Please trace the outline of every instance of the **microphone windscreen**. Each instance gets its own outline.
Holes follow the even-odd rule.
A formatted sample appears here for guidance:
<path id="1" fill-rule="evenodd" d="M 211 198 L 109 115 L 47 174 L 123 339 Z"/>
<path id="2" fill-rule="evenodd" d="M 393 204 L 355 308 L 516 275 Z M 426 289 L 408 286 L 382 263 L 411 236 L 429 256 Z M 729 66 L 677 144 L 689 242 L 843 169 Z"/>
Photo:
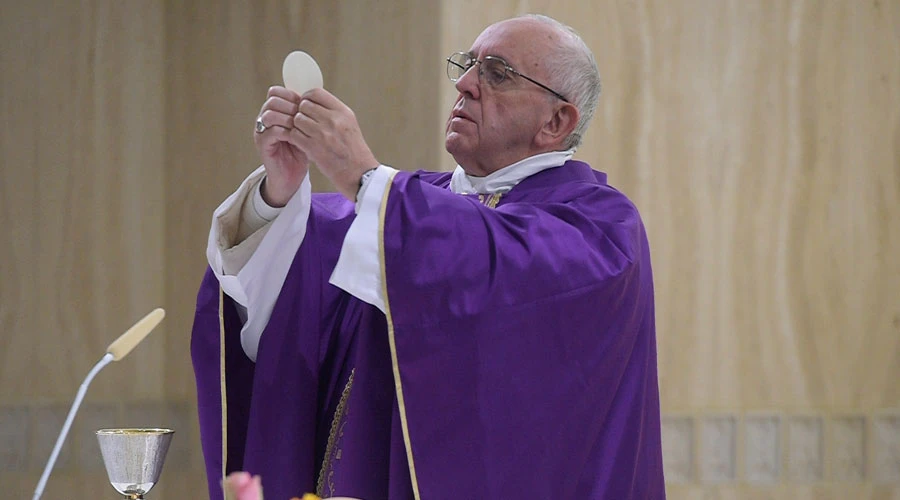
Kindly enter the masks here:
<path id="1" fill-rule="evenodd" d="M 158 308 L 148 314 L 129 329 L 107 347 L 107 352 L 113 356 L 113 360 L 117 361 L 121 359 L 125 356 L 137 345 L 161 322 L 165 315 L 165 311 L 161 308 Z"/>

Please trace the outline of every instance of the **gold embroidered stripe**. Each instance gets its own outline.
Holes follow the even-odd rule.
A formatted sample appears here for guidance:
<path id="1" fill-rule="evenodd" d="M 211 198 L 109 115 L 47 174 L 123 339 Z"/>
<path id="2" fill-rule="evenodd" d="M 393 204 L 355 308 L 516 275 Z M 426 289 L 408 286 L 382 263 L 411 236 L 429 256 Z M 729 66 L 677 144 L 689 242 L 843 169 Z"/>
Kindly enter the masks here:
<path id="1" fill-rule="evenodd" d="M 478 197 L 479 202 L 491 209 L 495 209 L 502 195 L 501 193 L 496 193 L 489 196 L 485 196 L 484 194 L 479 194 Z"/>
<path id="2" fill-rule="evenodd" d="M 341 423 L 346 412 L 348 399 L 351 392 L 356 368 L 352 368 L 351 372 L 335 411 L 332 421 L 324 458 L 317 483 L 316 494 L 321 497 L 331 496 L 335 493 L 333 484 L 329 484 L 329 491 L 325 492 L 325 487 L 326 477 L 331 477 L 333 472 L 331 469 L 334 463 L 334 458 L 336 442 L 339 438 L 338 431 L 341 427 Z"/>

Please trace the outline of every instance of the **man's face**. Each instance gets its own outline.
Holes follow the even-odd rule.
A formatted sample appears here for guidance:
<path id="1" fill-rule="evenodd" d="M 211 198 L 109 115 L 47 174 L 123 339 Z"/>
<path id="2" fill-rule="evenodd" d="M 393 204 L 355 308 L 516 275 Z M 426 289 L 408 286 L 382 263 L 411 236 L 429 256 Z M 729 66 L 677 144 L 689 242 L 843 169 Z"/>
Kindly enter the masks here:
<path id="1" fill-rule="evenodd" d="M 552 115 L 556 98 L 542 88 L 510 73 L 505 81 L 495 88 L 479 81 L 480 65 L 476 64 L 457 81 L 456 86 L 459 94 L 446 126 L 446 149 L 470 175 L 483 176 L 541 151 L 535 149 L 533 139 L 545 121 Z M 549 51 L 550 45 L 558 36 L 550 27 L 536 21 L 527 19 L 515 19 L 491 25 L 477 38 L 470 50 L 470 55 L 481 62 L 487 55 L 502 58 L 514 69 L 543 83 L 549 80 L 544 66 L 540 63 Z"/>

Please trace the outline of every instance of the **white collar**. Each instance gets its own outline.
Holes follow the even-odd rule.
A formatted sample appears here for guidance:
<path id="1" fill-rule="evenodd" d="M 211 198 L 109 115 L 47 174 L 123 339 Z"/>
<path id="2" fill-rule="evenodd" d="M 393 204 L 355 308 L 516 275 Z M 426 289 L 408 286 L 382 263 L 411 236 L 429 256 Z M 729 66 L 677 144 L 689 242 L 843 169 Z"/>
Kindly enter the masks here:
<path id="1" fill-rule="evenodd" d="M 483 177 L 470 176 L 458 165 L 452 175 L 450 186 L 452 192 L 460 194 L 492 194 L 508 192 L 521 181 L 530 176 L 547 169 L 560 166 L 573 157 L 575 150 L 542 153 L 526 158 Z"/>

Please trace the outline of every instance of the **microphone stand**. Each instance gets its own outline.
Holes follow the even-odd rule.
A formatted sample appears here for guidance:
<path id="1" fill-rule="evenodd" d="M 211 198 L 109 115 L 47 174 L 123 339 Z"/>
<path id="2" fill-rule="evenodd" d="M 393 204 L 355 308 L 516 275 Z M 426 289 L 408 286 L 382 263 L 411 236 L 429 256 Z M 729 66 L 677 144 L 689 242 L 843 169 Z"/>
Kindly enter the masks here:
<path id="1" fill-rule="evenodd" d="M 52 469 L 57 459 L 75 416 L 86 393 L 88 386 L 99 371 L 115 359 L 111 353 L 106 353 L 101 359 L 90 371 L 78 390 L 76 397 L 69 411 L 65 422 L 57 439 L 49 460 L 45 467 L 34 494 L 33 500 L 39 500 L 43 492 Z"/>

